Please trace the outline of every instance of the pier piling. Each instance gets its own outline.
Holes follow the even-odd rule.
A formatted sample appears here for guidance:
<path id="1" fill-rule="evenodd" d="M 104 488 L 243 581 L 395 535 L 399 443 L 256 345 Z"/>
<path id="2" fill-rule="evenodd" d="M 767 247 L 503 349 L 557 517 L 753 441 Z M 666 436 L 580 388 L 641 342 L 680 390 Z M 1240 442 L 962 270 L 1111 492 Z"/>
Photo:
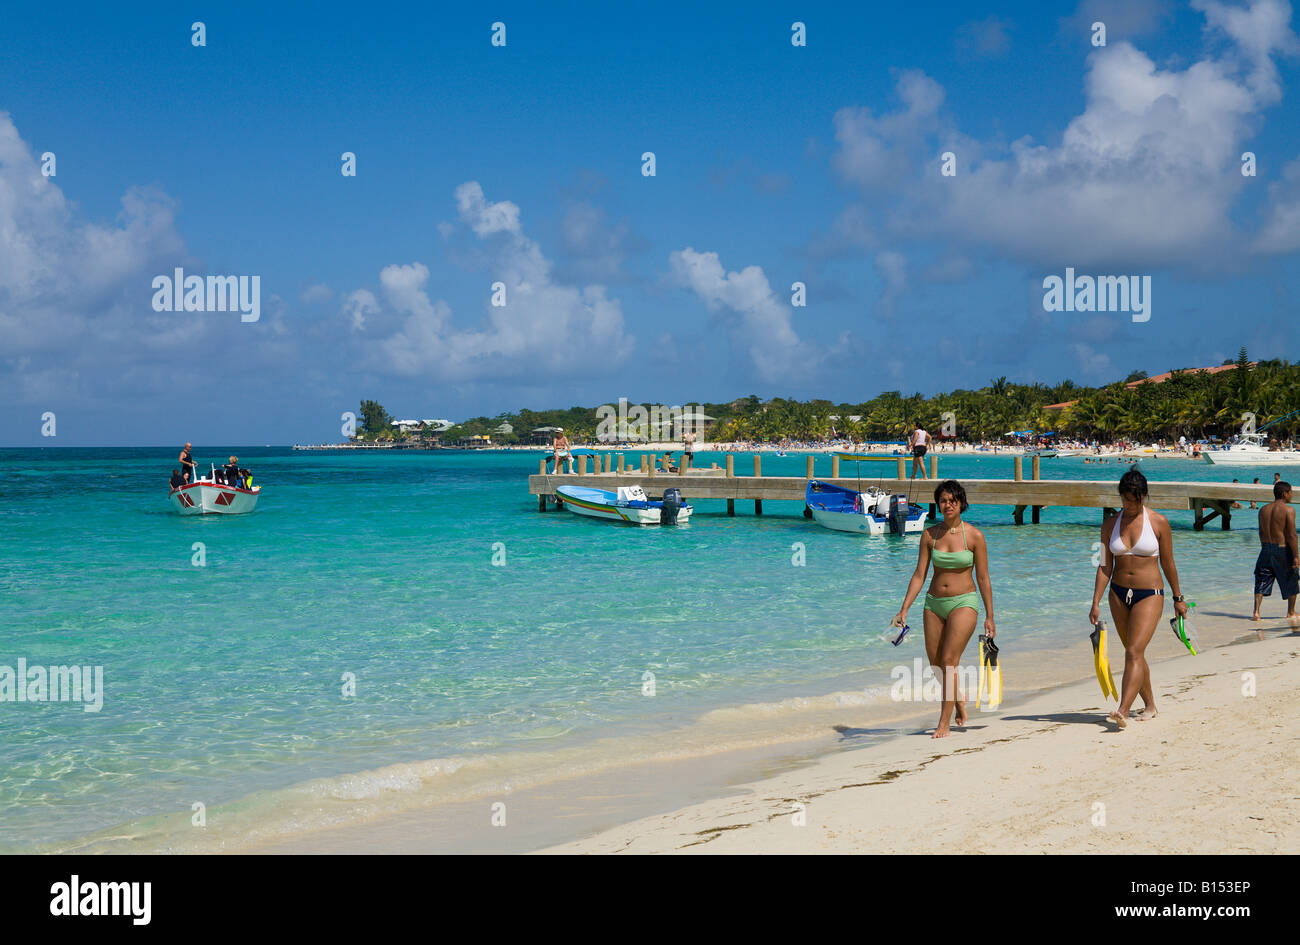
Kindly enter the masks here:
<path id="1" fill-rule="evenodd" d="M 1014 457 L 1015 479 L 963 479 L 970 504 L 1010 506 L 1016 525 L 1024 525 L 1028 508 L 1031 523 L 1041 523 L 1041 510 L 1047 507 L 1077 507 L 1100 509 L 1104 519 L 1116 514 L 1114 481 L 1042 479 L 1037 457 L 1032 458 L 1031 478 L 1025 479 L 1022 458 Z M 811 456 L 806 459 L 805 477 L 762 476 L 761 456 L 754 455 L 754 476 L 736 476 L 734 455 L 728 454 L 723 468 L 685 470 L 669 481 L 680 486 L 685 499 L 720 499 L 726 501 L 726 514 L 734 517 L 736 500 L 753 501 L 755 515 L 762 515 L 764 500 L 798 502 L 806 515 L 806 488 L 815 471 Z M 1266 503 L 1272 499 L 1271 484 L 1163 481 L 1151 483 L 1147 505 L 1152 509 L 1191 510 L 1194 529 L 1200 531 L 1217 518 L 1223 530 L 1230 530 L 1232 503 Z M 619 486 L 641 482 L 649 493 L 655 487 L 642 481 L 657 475 L 649 454 L 641 454 L 639 473 L 620 455 L 615 474 L 613 456 L 595 457 L 595 469 L 589 475 L 584 457 L 574 457 L 573 473 L 547 474 L 548 456 L 540 458 L 538 474 L 529 477 L 529 492 L 538 496 L 538 512 L 546 512 L 551 501 L 556 509 L 564 508 L 555 488 L 566 483 L 586 485 L 612 491 Z M 896 480 L 876 479 L 872 483 L 889 492 L 909 493 L 918 483 L 908 479 L 903 457 L 887 457 L 898 462 L 900 476 Z M 863 486 L 859 477 L 843 478 L 832 475 L 826 482 L 854 490 Z M 928 503 L 931 520 L 938 519 L 935 503 Z M 840 472 L 833 458 L 831 472 Z M 930 466 L 937 476 L 937 466 Z"/>

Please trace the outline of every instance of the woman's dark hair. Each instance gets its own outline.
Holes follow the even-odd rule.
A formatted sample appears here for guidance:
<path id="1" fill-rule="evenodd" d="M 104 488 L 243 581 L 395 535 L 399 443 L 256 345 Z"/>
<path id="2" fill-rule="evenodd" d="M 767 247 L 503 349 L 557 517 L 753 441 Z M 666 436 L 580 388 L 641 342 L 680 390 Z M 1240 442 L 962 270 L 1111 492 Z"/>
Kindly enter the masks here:
<path id="1" fill-rule="evenodd" d="M 1118 486 L 1118 491 L 1121 496 L 1130 496 L 1134 498 L 1143 498 L 1149 495 L 1147 478 L 1137 468 L 1131 468 L 1121 476 Z"/>
<path id="2" fill-rule="evenodd" d="M 965 489 L 958 481 L 949 479 L 944 481 L 937 486 L 934 493 L 934 499 L 937 504 L 940 500 L 941 495 L 948 494 L 960 505 L 960 512 L 964 513 L 969 507 Z"/>

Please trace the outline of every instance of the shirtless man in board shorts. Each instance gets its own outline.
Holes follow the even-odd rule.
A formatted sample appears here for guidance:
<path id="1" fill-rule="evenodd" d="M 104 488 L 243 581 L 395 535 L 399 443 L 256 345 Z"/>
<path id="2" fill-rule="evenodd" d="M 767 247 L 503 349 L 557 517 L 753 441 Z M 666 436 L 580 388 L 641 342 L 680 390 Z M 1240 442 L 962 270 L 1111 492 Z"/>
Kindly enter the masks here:
<path id="1" fill-rule="evenodd" d="M 1292 490 L 1290 484 L 1284 481 L 1274 483 L 1274 501 L 1263 506 L 1259 512 L 1259 531 L 1261 547 L 1254 571 L 1255 587 L 1253 620 L 1259 621 L 1262 598 L 1271 595 L 1273 583 L 1277 582 L 1281 596 L 1288 599 L 1288 616 L 1294 628 L 1297 623 L 1296 600 L 1300 587 L 1300 554 L 1297 547 L 1295 511 L 1290 505 Z"/>

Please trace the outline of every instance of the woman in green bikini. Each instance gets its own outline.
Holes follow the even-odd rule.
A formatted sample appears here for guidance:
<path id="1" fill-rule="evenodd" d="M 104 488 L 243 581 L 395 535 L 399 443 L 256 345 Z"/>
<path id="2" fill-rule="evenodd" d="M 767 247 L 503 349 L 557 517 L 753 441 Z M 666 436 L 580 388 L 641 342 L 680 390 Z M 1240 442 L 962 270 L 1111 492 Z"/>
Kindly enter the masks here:
<path id="1" fill-rule="evenodd" d="M 935 673 L 942 675 L 943 701 L 939 723 L 933 737 L 947 737 L 955 710 L 955 723 L 960 726 L 966 725 L 967 714 L 957 686 L 959 661 L 975 629 L 981 594 L 985 611 L 984 631 L 989 638 L 995 637 L 991 586 L 987 563 L 987 546 L 983 533 L 960 520 L 968 505 L 964 488 L 952 479 L 941 483 L 934 492 L 935 503 L 944 520 L 923 533 L 917 566 L 910 581 L 904 603 L 893 623 L 905 626 L 908 611 L 920 592 L 930 565 L 934 565 L 934 575 L 925 598 L 924 626 L 927 655 Z"/>

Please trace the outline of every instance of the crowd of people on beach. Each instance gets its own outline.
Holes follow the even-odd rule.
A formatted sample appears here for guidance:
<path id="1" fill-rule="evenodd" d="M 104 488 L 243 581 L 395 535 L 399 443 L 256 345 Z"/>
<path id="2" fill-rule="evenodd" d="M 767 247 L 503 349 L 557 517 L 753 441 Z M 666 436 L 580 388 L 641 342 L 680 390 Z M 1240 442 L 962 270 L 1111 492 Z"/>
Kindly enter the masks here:
<path id="1" fill-rule="evenodd" d="M 1122 510 L 1106 518 L 1100 528 L 1100 553 L 1088 619 L 1095 633 L 1106 634 L 1100 611 L 1103 596 L 1124 649 L 1124 670 L 1116 708 L 1106 717 L 1122 730 L 1131 718 L 1144 722 L 1156 718 L 1157 710 L 1146 652 L 1164 612 L 1167 581 L 1176 620 L 1187 617 L 1188 607 L 1174 558 L 1172 530 L 1166 516 L 1147 508 L 1148 481 L 1139 468 L 1126 471 L 1117 483 Z M 942 709 L 933 738 L 947 737 L 953 725 L 964 726 L 969 718 L 958 682 L 958 666 L 976 626 L 981 601 L 985 613 L 981 646 L 996 637 L 992 585 L 988 570 L 989 548 L 984 532 L 961 519 L 969 504 L 962 484 L 949 479 L 936 486 L 933 501 L 943 520 L 923 532 L 918 558 L 901 607 L 891 624 L 906 629 L 909 610 L 919 595 L 928 572 L 933 574 L 925 596 L 923 617 L 926 654 L 936 677 L 942 679 Z M 1293 630 L 1300 628 L 1295 602 L 1300 591 L 1300 560 L 1291 485 L 1275 474 L 1273 501 L 1259 508 L 1260 550 L 1254 567 L 1254 620 L 1259 621 L 1262 598 L 1270 596 L 1275 583 L 1287 603 L 1287 618 Z M 1134 715 L 1129 715 L 1139 697 L 1143 707 Z"/>

